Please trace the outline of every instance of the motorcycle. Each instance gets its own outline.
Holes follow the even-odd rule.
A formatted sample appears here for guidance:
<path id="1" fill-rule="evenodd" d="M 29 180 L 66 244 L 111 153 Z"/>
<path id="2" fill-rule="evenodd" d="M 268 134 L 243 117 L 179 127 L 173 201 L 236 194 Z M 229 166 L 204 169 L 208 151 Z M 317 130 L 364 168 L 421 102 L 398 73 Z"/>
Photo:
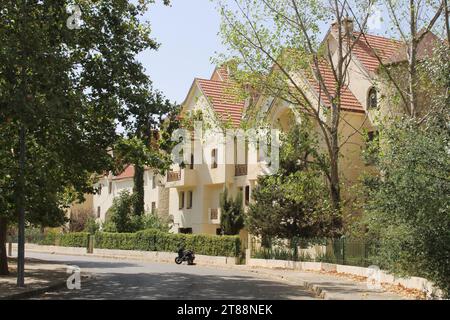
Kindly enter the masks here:
<path id="1" fill-rule="evenodd" d="M 194 263 L 195 256 L 193 251 L 189 250 L 179 249 L 178 251 L 178 255 L 175 259 L 175 263 L 177 264 L 181 264 L 182 262 L 187 261 L 188 263 L 188 265 L 193 265 Z"/>

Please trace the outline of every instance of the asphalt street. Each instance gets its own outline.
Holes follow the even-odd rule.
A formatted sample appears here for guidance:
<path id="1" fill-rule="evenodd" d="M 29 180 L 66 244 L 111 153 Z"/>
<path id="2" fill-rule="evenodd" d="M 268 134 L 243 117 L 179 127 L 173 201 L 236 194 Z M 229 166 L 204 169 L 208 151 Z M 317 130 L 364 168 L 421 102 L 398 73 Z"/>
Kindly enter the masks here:
<path id="1" fill-rule="evenodd" d="M 226 300 L 243 299 L 248 300 L 277 299 L 315 299 L 314 295 L 307 289 L 284 282 L 265 278 L 245 271 L 216 267 L 194 266 L 146 262 L 146 261 L 109 259 L 94 257 L 33 253 L 27 253 L 27 257 L 80 267 L 81 276 L 90 275 L 90 279 L 81 279 L 81 289 L 70 290 L 65 288 L 58 291 L 48 292 L 32 299 L 112 299 L 120 300 L 125 299 L 138 299 L 161 300 L 167 299 L 180 300 L 215 299 Z"/>

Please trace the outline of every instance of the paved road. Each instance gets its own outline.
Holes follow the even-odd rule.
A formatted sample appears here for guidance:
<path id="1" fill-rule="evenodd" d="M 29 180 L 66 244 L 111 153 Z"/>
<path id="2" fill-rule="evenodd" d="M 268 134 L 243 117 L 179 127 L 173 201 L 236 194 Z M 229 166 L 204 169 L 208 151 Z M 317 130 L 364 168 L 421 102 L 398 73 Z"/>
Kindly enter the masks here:
<path id="1" fill-rule="evenodd" d="M 65 289 L 54 292 L 49 292 L 37 298 L 40 299 L 172 299 L 176 300 L 217 299 L 225 300 L 234 299 L 315 299 L 314 295 L 304 288 L 270 279 L 265 279 L 249 272 L 211 267 L 153 263 L 131 260 L 118 260 L 93 257 L 58 255 L 34 253 L 27 253 L 27 257 L 79 266 L 82 275 L 87 273 L 93 276 L 90 280 L 82 281 L 81 290 L 71 290 Z"/>

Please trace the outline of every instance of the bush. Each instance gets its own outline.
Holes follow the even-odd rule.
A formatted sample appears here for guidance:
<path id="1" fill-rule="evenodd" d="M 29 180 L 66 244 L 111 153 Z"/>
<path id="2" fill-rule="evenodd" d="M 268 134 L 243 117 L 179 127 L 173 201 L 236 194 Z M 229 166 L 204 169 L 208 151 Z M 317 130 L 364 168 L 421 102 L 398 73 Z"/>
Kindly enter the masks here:
<path id="1" fill-rule="evenodd" d="M 230 256 L 237 257 L 240 253 L 240 240 L 238 236 L 223 236 L 201 235 L 170 234 L 153 229 L 149 229 L 133 233 L 113 233 L 97 232 L 95 236 L 95 247 L 105 249 L 137 250 L 148 251 L 162 251 L 175 252 L 181 247 L 192 250 L 198 254 L 214 256 Z"/>
<path id="2" fill-rule="evenodd" d="M 100 227 L 99 223 L 96 222 L 95 218 L 91 217 L 89 217 L 85 224 L 85 227 L 83 231 L 86 232 L 90 234 L 95 234 L 98 230 L 99 232 Z"/>
<path id="3" fill-rule="evenodd" d="M 89 233 L 84 232 L 74 233 L 61 234 L 54 231 L 51 231 L 45 234 L 41 240 L 37 241 L 38 244 L 43 245 L 54 245 L 68 247 L 87 247 L 88 241 Z"/>

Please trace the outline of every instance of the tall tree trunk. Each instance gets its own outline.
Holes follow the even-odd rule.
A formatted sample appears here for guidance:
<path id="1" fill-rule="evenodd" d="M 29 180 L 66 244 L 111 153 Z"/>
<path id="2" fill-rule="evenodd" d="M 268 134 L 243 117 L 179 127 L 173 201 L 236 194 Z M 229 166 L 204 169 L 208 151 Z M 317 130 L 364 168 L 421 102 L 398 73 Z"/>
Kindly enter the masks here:
<path id="1" fill-rule="evenodd" d="M 2 217 L 0 217 L 0 275 L 9 275 L 7 256 L 6 246 L 7 228 L 7 223 L 6 218 Z"/>
<path id="2" fill-rule="evenodd" d="M 331 145 L 332 151 L 330 155 L 330 194 L 333 208 L 337 210 L 340 209 L 341 195 L 340 189 L 339 168 L 339 147 L 338 134 L 336 129 L 336 132 L 332 132 L 331 137 Z"/>
<path id="3" fill-rule="evenodd" d="M 140 165 L 134 165 L 135 169 L 134 178 L 134 182 L 133 193 L 135 198 L 134 201 L 134 214 L 137 215 L 143 215 L 145 210 L 144 205 L 144 167 Z"/>
<path id="4" fill-rule="evenodd" d="M 411 20 L 410 24 L 411 36 L 411 41 L 409 51 L 409 82 L 408 86 L 409 94 L 410 113 L 412 118 L 416 117 L 417 107 L 416 87 L 417 79 L 417 41 L 416 8 L 414 0 L 410 0 L 410 18 Z"/>
<path id="5" fill-rule="evenodd" d="M 22 124 L 20 131 L 20 135 L 19 139 L 20 143 L 19 150 L 19 174 L 15 196 L 16 200 L 16 207 L 18 218 L 18 247 L 17 270 L 17 287 L 24 287 L 25 270 L 25 208 L 26 204 L 25 191 L 25 170 L 26 152 L 25 129 Z"/>

